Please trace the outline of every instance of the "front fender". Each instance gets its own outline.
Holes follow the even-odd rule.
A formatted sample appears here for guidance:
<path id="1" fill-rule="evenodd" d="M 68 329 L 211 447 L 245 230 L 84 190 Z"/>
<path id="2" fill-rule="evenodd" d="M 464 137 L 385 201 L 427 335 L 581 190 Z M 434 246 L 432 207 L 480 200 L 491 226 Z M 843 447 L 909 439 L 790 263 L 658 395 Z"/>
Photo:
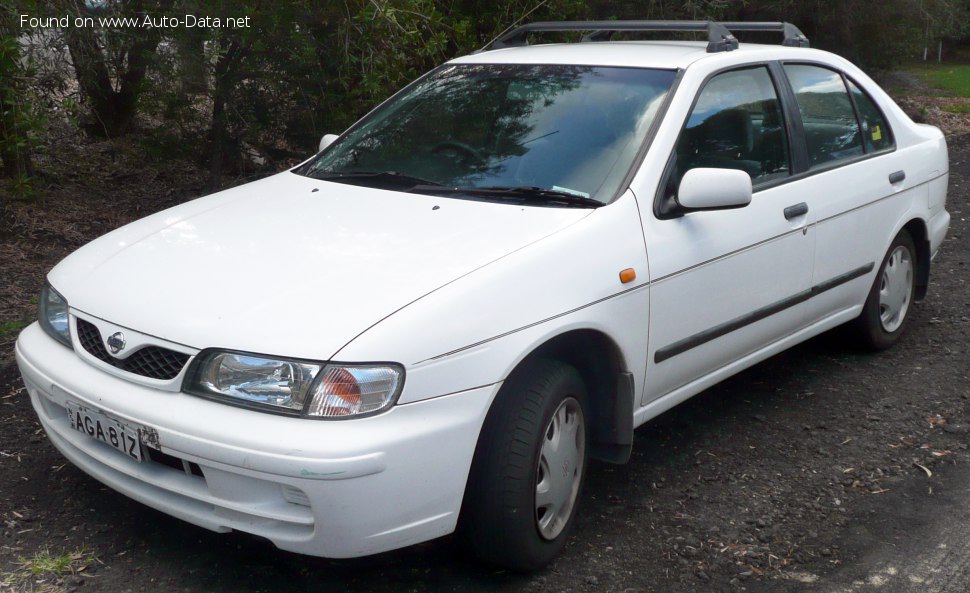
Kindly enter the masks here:
<path id="1" fill-rule="evenodd" d="M 338 352 L 334 359 L 344 361 L 394 360 L 406 366 L 407 380 L 399 403 L 418 401 L 504 380 L 520 361 L 545 342 L 567 331 L 582 329 L 598 330 L 616 342 L 629 370 L 637 380 L 636 391 L 642 390 L 648 332 L 649 273 L 638 209 L 630 191 L 615 202 L 596 211 L 578 223 L 508 255 L 408 305 L 360 335 Z M 620 282 L 619 272 L 628 268 L 636 269 L 637 279 L 627 283 Z"/>

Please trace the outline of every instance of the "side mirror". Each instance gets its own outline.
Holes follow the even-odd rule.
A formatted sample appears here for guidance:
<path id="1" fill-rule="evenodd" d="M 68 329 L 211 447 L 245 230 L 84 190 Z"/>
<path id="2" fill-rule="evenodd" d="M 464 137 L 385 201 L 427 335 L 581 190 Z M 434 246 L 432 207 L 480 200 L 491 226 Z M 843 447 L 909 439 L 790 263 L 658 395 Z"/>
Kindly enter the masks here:
<path id="1" fill-rule="evenodd" d="M 752 198 L 752 182 L 748 173 L 735 169 L 709 168 L 694 168 L 686 172 L 682 179 L 678 190 L 677 201 L 681 207 L 687 210 L 714 210 L 738 208 L 748 205 Z"/>
<path id="2" fill-rule="evenodd" d="M 318 152 L 322 151 L 335 141 L 340 135 L 334 134 L 325 134 L 322 138 L 319 144 Z"/>

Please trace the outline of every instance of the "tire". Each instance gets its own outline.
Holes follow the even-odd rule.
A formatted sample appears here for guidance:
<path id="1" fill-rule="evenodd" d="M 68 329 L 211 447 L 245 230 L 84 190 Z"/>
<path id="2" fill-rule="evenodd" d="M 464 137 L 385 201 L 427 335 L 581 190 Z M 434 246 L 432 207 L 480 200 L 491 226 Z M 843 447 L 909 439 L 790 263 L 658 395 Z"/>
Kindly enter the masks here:
<path id="1" fill-rule="evenodd" d="M 895 237 L 882 262 L 861 314 L 853 323 L 852 328 L 860 344 L 868 349 L 879 351 L 889 348 L 897 341 L 904 331 L 914 302 L 916 273 L 918 263 L 915 245 L 908 231 L 903 230 Z"/>
<path id="2" fill-rule="evenodd" d="M 536 570 L 551 562 L 563 549 L 573 527 L 585 477 L 587 444 L 589 440 L 586 388 L 578 372 L 571 366 L 554 360 L 538 360 L 515 372 L 507 381 L 487 417 L 481 433 L 469 477 L 459 525 L 460 537 L 475 556 L 487 563 L 521 572 Z"/>

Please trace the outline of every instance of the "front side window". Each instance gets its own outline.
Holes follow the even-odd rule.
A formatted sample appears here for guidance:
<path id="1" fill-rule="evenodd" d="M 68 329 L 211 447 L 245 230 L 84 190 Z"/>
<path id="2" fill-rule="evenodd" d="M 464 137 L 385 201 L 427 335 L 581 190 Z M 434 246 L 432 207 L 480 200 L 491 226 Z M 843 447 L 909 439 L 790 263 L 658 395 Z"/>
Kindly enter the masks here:
<path id="1" fill-rule="evenodd" d="M 686 172 L 694 168 L 720 168 L 739 169 L 749 174 L 754 185 L 785 177 L 790 173 L 789 149 L 783 114 L 776 90 L 766 67 L 754 67 L 722 73 L 711 79 L 701 91 L 678 141 L 675 154 L 669 170 L 660 209 L 660 214 L 673 204 L 681 180 Z"/>
<path id="2" fill-rule="evenodd" d="M 697 167 L 739 169 L 749 174 L 755 184 L 786 176 L 790 171 L 788 144 L 781 107 L 771 78 L 765 66 L 722 73 L 710 80 L 700 94 L 677 144 L 676 181 L 687 171 Z"/>
<path id="3" fill-rule="evenodd" d="M 807 148 L 810 169 L 815 169 L 864 154 L 863 143 L 854 109 L 840 74 L 822 67 L 798 64 L 786 64 L 784 68 L 793 89 L 801 116 Z"/>
<path id="4" fill-rule="evenodd" d="M 862 128 L 862 135 L 866 148 L 866 152 L 875 152 L 892 149 L 894 145 L 892 133 L 883 115 L 870 97 L 853 82 L 849 80 L 849 85 L 858 113 Z"/>
<path id="5" fill-rule="evenodd" d="M 428 193 L 448 193 L 457 197 L 500 198 L 504 189 L 525 188 L 580 197 L 607 204 L 620 188 L 675 77 L 674 70 L 581 66 L 493 64 L 489 65 L 451 65 L 442 67 L 378 110 L 296 173 L 340 182 Z"/>

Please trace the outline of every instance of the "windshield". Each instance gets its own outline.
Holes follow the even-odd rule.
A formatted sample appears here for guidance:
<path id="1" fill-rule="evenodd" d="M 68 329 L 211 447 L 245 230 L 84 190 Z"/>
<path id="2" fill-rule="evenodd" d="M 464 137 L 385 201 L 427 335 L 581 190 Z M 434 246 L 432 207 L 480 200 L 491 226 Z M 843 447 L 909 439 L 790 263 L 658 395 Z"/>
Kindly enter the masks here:
<path id="1" fill-rule="evenodd" d="M 468 197 L 479 197 L 473 190 L 519 189 L 544 190 L 540 195 L 570 195 L 603 203 L 611 201 L 628 171 L 675 76 L 675 71 L 610 67 L 542 65 L 450 65 L 439 68 L 370 115 L 336 143 L 295 172 L 303 175 L 359 185 L 432 193 L 435 186 L 468 190 Z M 463 198 L 460 191 L 447 194 Z"/>

